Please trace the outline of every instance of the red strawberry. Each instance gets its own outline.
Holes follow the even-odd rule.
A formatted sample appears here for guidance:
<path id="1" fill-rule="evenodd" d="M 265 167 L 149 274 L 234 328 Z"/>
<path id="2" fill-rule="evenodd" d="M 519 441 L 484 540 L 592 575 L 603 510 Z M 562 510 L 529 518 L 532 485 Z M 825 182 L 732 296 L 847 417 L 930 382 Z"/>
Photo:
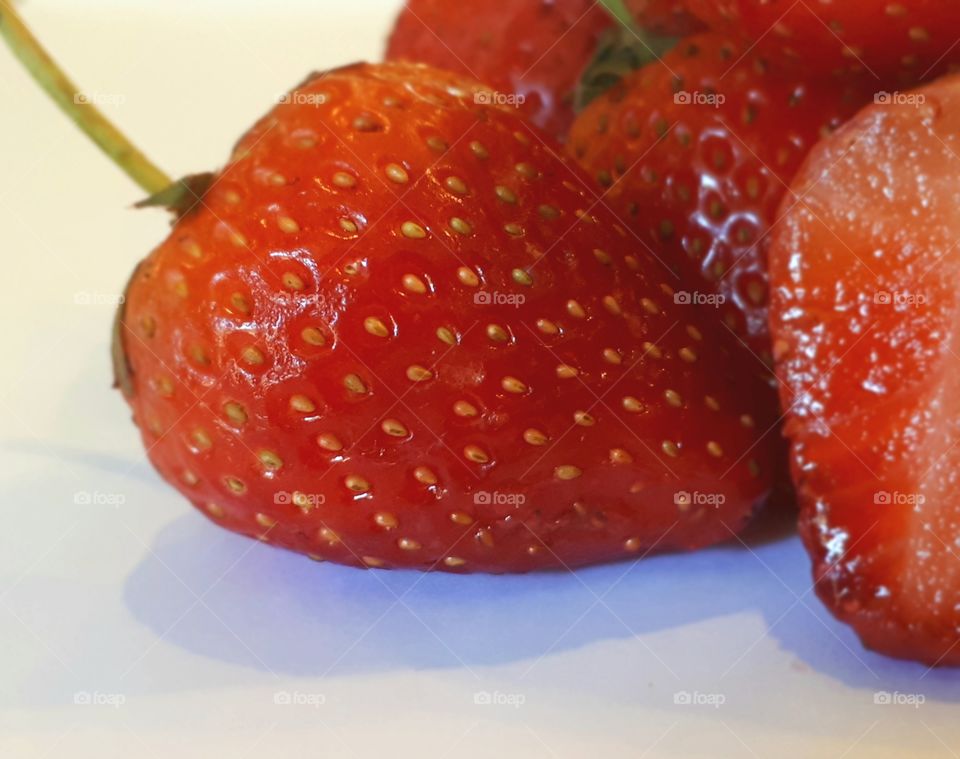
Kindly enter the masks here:
<path id="1" fill-rule="evenodd" d="M 627 9 L 642 28 L 656 35 L 673 36 L 686 36 L 702 30 L 704 26 L 699 20 L 688 12 L 684 5 L 683 0 L 624 0 Z"/>
<path id="2" fill-rule="evenodd" d="M 480 86 L 425 66 L 387 64 L 344 68 L 308 80 L 246 134 L 198 207 L 178 221 L 170 237 L 142 263 L 132 279 L 121 319 L 119 373 L 151 459 L 161 473 L 218 524 L 272 543 L 342 563 L 462 570 L 519 571 L 627 557 L 651 548 L 692 548 L 721 540 L 744 524 L 766 491 L 770 465 L 759 439 L 769 426 L 754 407 L 744 360 L 724 349 L 721 336 L 692 309 L 674 304 L 668 276 L 593 199 L 586 178 L 556 156 L 559 149 L 510 110 L 474 103 Z"/>
<path id="3" fill-rule="evenodd" d="M 775 233 L 769 259 L 773 292 L 771 319 L 778 373 L 783 377 L 795 477 L 802 506 L 801 529 L 813 560 L 817 592 L 837 617 L 853 626 L 867 646 L 888 654 L 933 663 L 960 665 L 960 509 L 956 475 L 960 462 L 960 391 L 953 381 L 960 373 L 960 301 L 957 294 L 960 268 L 957 176 L 960 172 L 960 78 L 952 77 L 891 103 L 871 106 L 814 150 L 785 201 L 786 218 Z"/>
<path id="4" fill-rule="evenodd" d="M 391 34 L 386 55 L 388 60 L 406 59 L 425 63 L 469 76 L 494 87 L 500 96 L 513 95 L 521 98 L 520 111 L 532 122 L 562 140 L 574 117 L 573 104 L 574 91 L 604 32 L 616 24 L 597 0 L 408 0 Z"/>
<path id="5" fill-rule="evenodd" d="M 684 41 L 662 60 L 636 71 L 594 102 L 576 119 L 567 148 L 605 189 L 605 200 L 666 262 L 680 270 L 687 289 L 697 291 L 702 299 L 719 294 L 724 301 L 720 310 L 728 326 L 744 338 L 755 353 L 771 364 L 767 318 L 768 291 L 766 271 L 767 235 L 787 186 L 811 146 L 825 133 L 839 125 L 872 96 L 873 86 L 832 82 L 828 86 L 772 67 L 719 35 L 707 34 Z"/>
<path id="6" fill-rule="evenodd" d="M 956 44 L 960 29 L 960 4 L 952 0 L 833 0 L 829 2 L 800 2 L 761 0 L 684 0 L 686 6 L 714 29 L 733 35 L 749 44 L 756 43 L 761 51 L 778 61 L 794 63 L 804 71 L 867 70 L 880 77 L 898 76 L 910 81 L 928 79 L 960 60 L 960 47 Z"/>

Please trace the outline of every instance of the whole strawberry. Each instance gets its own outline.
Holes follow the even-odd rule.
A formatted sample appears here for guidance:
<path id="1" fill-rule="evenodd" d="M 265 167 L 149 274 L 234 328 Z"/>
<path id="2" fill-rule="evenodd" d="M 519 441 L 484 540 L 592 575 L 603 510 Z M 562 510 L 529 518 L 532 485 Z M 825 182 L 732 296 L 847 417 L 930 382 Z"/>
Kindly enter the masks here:
<path id="1" fill-rule="evenodd" d="M 557 157 L 558 148 L 511 110 L 485 105 L 490 90 L 428 67 L 399 64 L 354 66 L 315 76 L 299 87 L 243 137 L 198 207 L 178 220 L 170 236 L 138 268 L 130 284 L 118 336 L 118 374 L 152 462 L 192 503 L 228 529 L 318 557 L 356 565 L 502 572 L 585 564 L 662 548 L 692 548 L 725 539 L 748 519 L 767 490 L 770 466 L 760 440 L 770 425 L 751 405 L 751 374 L 695 310 L 674 302 L 671 276 L 592 198 L 585 177 Z"/>
<path id="2" fill-rule="evenodd" d="M 496 89 L 498 98 L 517 107 L 526 118 L 559 139 L 563 139 L 574 117 L 573 99 L 574 91 L 604 32 L 616 25 L 600 3 L 591 0 L 408 0 L 391 34 L 386 55 L 387 59 L 422 62 L 483 81 Z"/>
<path id="3" fill-rule="evenodd" d="M 768 234 L 789 183 L 811 147 L 874 96 L 874 83 L 853 77 L 826 82 L 776 66 L 721 35 L 709 33 L 684 40 L 660 62 L 654 62 L 629 75 L 580 114 L 571 131 L 567 148 L 604 190 L 605 202 L 654 250 L 681 273 L 690 298 L 712 309 L 768 364 L 772 364 L 768 330 L 768 286 L 766 266 Z"/>

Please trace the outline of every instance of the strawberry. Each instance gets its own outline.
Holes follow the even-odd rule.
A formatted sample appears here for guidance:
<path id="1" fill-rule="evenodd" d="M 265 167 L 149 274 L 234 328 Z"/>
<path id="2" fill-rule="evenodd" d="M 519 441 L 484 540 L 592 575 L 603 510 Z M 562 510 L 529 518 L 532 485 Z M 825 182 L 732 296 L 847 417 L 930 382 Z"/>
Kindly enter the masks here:
<path id="1" fill-rule="evenodd" d="M 625 6 L 628 11 L 642 28 L 656 35 L 684 37 L 702 30 L 704 26 L 698 19 L 687 11 L 682 0 L 624 0 Z"/>
<path id="2" fill-rule="evenodd" d="M 574 117 L 573 104 L 574 90 L 604 31 L 614 28 L 615 22 L 595 0 L 412 0 L 408 0 L 391 34 L 386 55 L 388 60 L 403 59 L 426 63 L 480 80 L 498 90 L 497 97 L 510 99 L 530 121 L 560 139 L 564 137 Z"/>
<path id="3" fill-rule="evenodd" d="M 605 201 L 640 235 L 642 240 L 681 272 L 686 288 L 717 307 L 725 322 L 769 365 L 771 361 L 767 320 L 768 290 L 766 271 L 767 236 L 785 190 L 811 146 L 824 134 L 842 123 L 873 95 L 873 86 L 854 80 L 824 84 L 774 67 L 722 36 L 708 33 L 683 41 L 662 60 L 630 74 L 581 113 L 571 131 L 567 149 L 605 189 Z"/>
<path id="4" fill-rule="evenodd" d="M 795 477 L 802 508 L 801 531 L 813 561 L 817 593 L 838 618 L 852 625 L 867 646 L 890 655 L 936 664 L 960 665 L 960 510 L 956 474 L 960 461 L 960 391 L 952 380 L 960 369 L 960 326 L 957 175 L 960 170 L 960 77 L 950 77 L 903 97 L 871 106 L 813 150 L 784 202 L 785 218 L 775 231 L 770 252 L 771 322 L 778 372 L 784 379 L 783 401 L 790 415 L 785 428 L 791 442 Z"/>
<path id="5" fill-rule="evenodd" d="M 586 177 L 557 156 L 560 148 L 509 109 L 486 104 L 490 91 L 452 74 L 408 63 L 351 66 L 309 78 L 246 134 L 196 207 L 178 220 L 171 234 L 135 271 L 118 324 L 117 371 L 153 465 L 195 505 L 223 527 L 314 556 L 355 565 L 498 572 L 585 564 L 662 548 L 694 548 L 724 539 L 746 522 L 767 489 L 770 465 L 761 438 L 769 424 L 752 402 L 743 359 L 691 308 L 674 303 L 669 276 L 594 199 Z"/>
<path id="6" fill-rule="evenodd" d="M 685 6 L 714 29 L 733 35 L 747 44 L 757 44 L 759 50 L 776 62 L 795 64 L 806 72 L 829 72 L 841 70 L 865 70 L 877 77 L 894 77 L 913 82 L 933 77 L 952 64 L 960 63 L 960 47 L 956 44 L 960 27 L 960 4 L 949 0 L 833 0 L 829 2 L 779 2 L 768 0 L 684 0 Z"/>

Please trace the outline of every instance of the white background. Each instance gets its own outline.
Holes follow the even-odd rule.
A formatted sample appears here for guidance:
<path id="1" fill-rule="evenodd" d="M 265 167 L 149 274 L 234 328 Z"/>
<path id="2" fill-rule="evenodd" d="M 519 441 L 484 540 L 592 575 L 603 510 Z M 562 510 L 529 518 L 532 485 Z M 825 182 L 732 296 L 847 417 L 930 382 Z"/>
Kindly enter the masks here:
<path id="1" fill-rule="evenodd" d="M 774 530 L 743 545 L 563 574 L 498 578 L 370 572 L 319 564 L 220 531 L 194 512 L 149 469 L 120 394 L 111 390 L 108 351 L 111 305 L 132 267 L 168 230 L 163 213 L 128 209 L 140 194 L 40 94 L 5 51 L 0 49 L 0 361 L 0 757 L 408 756 L 413 757 L 957 757 L 960 752 L 960 675 L 871 655 L 823 610 L 810 590 L 808 560 L 795 538 Z M 241 132 L 309 70 L 378 56 L 398 0 L 192 1 L 91 2 L 32 0 L 22 10 L 41 38 L 85 89 L 111 102 L 104 108 L 168 172 L 177 176 L 217 167 Z M 874 704 L 878 690 L 924 698 L 921 706 Z M 722 696 L 722 705 L 674 703 L 679 692 Z M 78 492 L 121 496 L 122 505 L 74 503 Z M 283 693 L 302 704 L 276 704 Z M 495 703 L 475 703 L 483 692 Z"/>

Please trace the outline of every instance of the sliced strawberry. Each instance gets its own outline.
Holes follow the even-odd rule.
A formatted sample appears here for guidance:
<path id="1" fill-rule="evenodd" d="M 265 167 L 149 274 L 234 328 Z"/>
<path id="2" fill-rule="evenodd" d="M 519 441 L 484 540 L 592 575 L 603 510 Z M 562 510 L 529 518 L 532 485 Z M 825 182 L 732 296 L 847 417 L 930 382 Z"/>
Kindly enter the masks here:
<path id="1" fill-rule="evenodd" d="M 563 139 L 574 117 L 573 104 L 574 90 L 604 31 L 613 28 L 615 23 L 599 2 L 588 0 L 408 0 L 396 23 L 388 44 L 386 59 L 423 62 L 477 79 L 497 88 L 499 99 L 516 105 L 529 120 L 558 138 Z"/>
<path id="2" fill-rule="evenodd" d="M 680 272 L 690 295 L 717 307 L 725 322 L 767 363 L 771 363 L 767 320 L 768 291 L 766 271 L 767 235 L 788 184 L 813 143 L 855 113 L 873 94 L 873 84 L 855 79 L 827 84 L 777 68 L 720 35 L 706 34 L 681 42 L 672 53 L 630 75 L 581 113 L 571 131 L 567 149 L 605 189 L 604 199 L 653 251 Z"/>
<path id="3" fill-rule="evenodd" d="M 960 61 L 960 47 L 957 42 L 960 31 L 960 4 L 951 0 L 832 0 L 828 2 L 772 2 L 768 0 L 684 0 L 684 5 L 714 29 L 731 35 L 756 48 L 776 62 L 794 64 L 802 71 L 823 73 L 846 70 L 864 70 L 881 77 L 898 77 L 909 82 L 930 79 Z"/>
<path id="4" fill-rule="evenodd" d="M 960 302 L 958 298 L 960 217 L 957 184 L 960 173 L 960 78 L 949 78 L 893 101 L 869 107 L 814 150 L 784 202 L 785 220 L 776 230 L 769 257 L 773 293 L 771 323 L 779 375 L 784 379 L 783 401 L 790 414 L 786 430 L 792 444 L 794 471 L 802 507 L 801 528 L 813 561 L 818 594 L 838 618 L 852 625 L 867 646 L 888 654 L 935 664 L 960 664 L 960 508 L 956 473 L 960 464 Z"/>
<path id="5" fill-rule="evenodd" d="M 418 65 L 354 66 L 314 77 L 293 92 L 241 139 L 229 164 L 216 176 L 201 205 L 180 219 L 169 237 L 141 264 L 130 286 L 121 324 L 119 361 L 136 421 L 155 467 L 199 508 L 227 528 L 318 557 L 359 565 L 519 572 L 634 556 L 647 549 L 692 548 L 723 540 L 747 521 L 767 490 L 771 466 L 761 436 L 768 430 L 746 362 L 695 309 L 674 303 L 670 277 L 596 201 L 583 174 L 557 157 L 560 148 L 510 110 L 482 104 L 490 91 L 452 75 Z"/>

